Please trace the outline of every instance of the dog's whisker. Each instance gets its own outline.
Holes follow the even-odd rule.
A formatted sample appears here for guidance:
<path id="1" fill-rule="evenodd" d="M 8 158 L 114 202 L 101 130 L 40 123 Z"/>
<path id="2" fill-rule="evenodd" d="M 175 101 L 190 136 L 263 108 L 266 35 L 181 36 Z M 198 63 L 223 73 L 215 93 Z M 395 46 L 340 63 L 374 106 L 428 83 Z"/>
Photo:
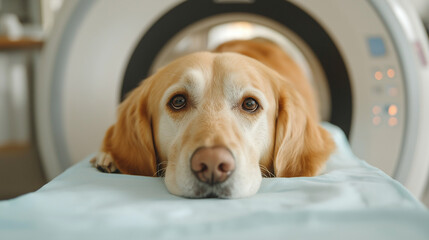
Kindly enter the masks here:
<path id="1" fill-rule="evenodd" d="M 153 175 L 154 177 L 159 176 L 159 177 L 163 177 L 165 176 L 166 168 L 167 170 L 167 165 L 172 166 L 176 166 L 176 164 L 172 162 L 164 161 L 157 163 L 157 169 L 158 169 Z"/>
<path id="2" fill-rule="evenodd" d="M 158 170 L 157 171 L 153 176 L 155 177 L 159 176 L 157 177 L 165 177 L 166 168 L 162 168 Z"/>
<path id="3" fill-rule="evenodd" d="M 265 174 L 266 170 L 261 167 L 261 171 L 262 177 L 267 178 L 268 177 L 266 173 Z"/>
<path id="4" fill-rule="evenodd" d="M 261 171 L 262 176 L 267 178 L 274 177 L 276 177 L 274 176 L 276 175 L 271 172 L 264 166 L 260 164 L 259 164 Z"/>
<path id="5" fill-rule="evenodd" d="M 157 176 L 161 177 L 165 176 L 165 172 L 167 167 L 167 163 L 169 162 L 166 161 L 162 161 L 157 164 L 157 169 L 158 169 L 154 174 L 153 176 L 155 177 Z"/>
<path id="6" fill-rule="evenodd" d="M 263 177 L 266 177 L 265 170 L 261 167 L 260 166 L 261 174 Z"/>
<path id="7" fill-rule="evenodd" d="M 167 167 L 162 167 L 164 168 L 159 168 L 154 174 L 153 176 L 156 177 L 156 176 L 163 177 L 165 176 L 166 168 Z"/>
<path id="8" fill-rule="evenodd" d="M 223 198 L 247 196 L 256 192 L 262 177 L 269 178 L 284 176 L 308 176 L 316 174 L 316 167 L 323 164 L 336 146 L 328 133 L 318 125 L 316 97 L 311 92 L 311 82 L 303 75 L 291 56 L 275 43 L 264 39 L 224 42 L 211 53 L 194 53 L 164 67 L 129 94 L 118 109 L 117 123 L 107 130 L 100 152 L 92 162 L 93 166 L 107 172 L 114 172 L 118 166 L 122 172 L 145 176 L 162 177 L 168 189 L 174 189 L 174 194 L 189 197 L 218 197 Z M 196 102 L 193 92 L 205 92 L 210 91 L 210 97 L 199 97 Z M 152 94 L 166 97 L 161 101 L 147 101 Z M 240 70 L 244 67 L 253 69 L 255 73 L 250 79 L 247 72 Z M 235 75 L 227 81 L 217 81 L 218 75 L 223 76 Z M 243 53 L 242 49 L 247 53 L 229 55 L 225 52 Z M 244 85 L 246 94 L 242 94 Z M 290 161 L 278 163 L 274 161 Z"/>
<path id="9" fill-rule="evenodd" d="M 168 162 L 166 161 L 161 161 L 163 162 L 159 162 L 157 166 L 159 168 L 163 167 L 161 166 L 164 165 L 166 166 Z"/>

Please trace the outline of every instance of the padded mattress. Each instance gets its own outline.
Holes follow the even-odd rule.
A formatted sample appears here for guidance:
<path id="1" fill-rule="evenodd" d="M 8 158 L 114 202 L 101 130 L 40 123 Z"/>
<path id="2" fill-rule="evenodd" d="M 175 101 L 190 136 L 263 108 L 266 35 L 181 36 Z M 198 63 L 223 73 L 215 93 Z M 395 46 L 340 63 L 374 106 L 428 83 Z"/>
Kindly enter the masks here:
<path id="1" fill-rule="evenodd" d="M 252 197 L 241 199 L 187 199 L 174 196 L 168 193 L 161 178 L 102 173 L 91 167 L 89 162 L 90 156 L 66 171 L 37 191 L 14 199 L 0 202 L 0 239 L 166 239 L 360 239 L 429 239 L 429 214 L 426 208 L 401 185 L 378 169 L 369 165 L 364 161 L 354 156 L 344 135 L 339 128 L 329 124 L 322 125 L 332 133 L 337 145 L 337 150 L 330 158 L 324 173 L 315 177 L 285 178 L 264 178 L 259 192 Z"/>

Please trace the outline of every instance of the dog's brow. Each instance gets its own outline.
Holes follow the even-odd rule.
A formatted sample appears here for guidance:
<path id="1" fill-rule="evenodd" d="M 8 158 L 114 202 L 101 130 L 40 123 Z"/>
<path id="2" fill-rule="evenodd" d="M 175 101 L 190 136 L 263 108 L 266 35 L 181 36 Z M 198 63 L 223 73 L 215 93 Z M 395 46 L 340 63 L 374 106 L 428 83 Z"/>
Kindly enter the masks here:
<path id="1" fill-rule="evenodd" d="M 224 93 L 227 98 L 233 98 L 231 97 L 242 95 L 245 86 L 241 84 L 240 83 L 237 79 L 241 78 L 240 77 L 240 74 L 234 73 L 230 73 L 223 77 L 224 89 Z"/>
<path id="2" fill-rule="evenodd" d="M 257 97 L 262 105 L 266 105 L 267 104 L 267 100 L 262 91 L 254 87 L 250 84 L 247 81 L 247 84 L 239 81 L 240 75 L 230 74 L 224 78 L 224 94 L 229 102 L 234 103 L 235 103 L 239 100 L 244 96 L 246 95 L 253 96 Z"/>
<path id="3" fill-rule="evenodd" d="M 181 82 L 185 85 L 182 86 L 191 94 L 194 95 L 199 92 L 202 92 L 203 89 L 205 84 L 204 78 L 204 74 L 201 70 L 195 69 L 189 69 L 185 71 L 185 72 L 182 76 Z"/>
<path id="4" fill-rule="evenodd" d="M 183 73 L 179 78 L 177 82 L 169 87 L 165 92 L 163 97 L 162 102 L 166 102 L 171 95 L 175 93 L 185 91 L 189 95 L 193 97 L 194 101 L 198 101 L 201 99 L 205 86 L 204 74 L 203 71 L 196 69 L 186 69 Z"/>

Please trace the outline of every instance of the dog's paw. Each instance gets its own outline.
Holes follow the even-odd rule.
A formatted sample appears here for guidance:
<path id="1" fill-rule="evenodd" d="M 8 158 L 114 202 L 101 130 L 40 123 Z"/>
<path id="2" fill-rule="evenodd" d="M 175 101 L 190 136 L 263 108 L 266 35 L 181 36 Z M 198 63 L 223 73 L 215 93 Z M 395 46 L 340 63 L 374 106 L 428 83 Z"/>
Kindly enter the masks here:
<path id="1" fill-rule="evenodd" d="M 103 152 L 99 152 L 96 157 L 95 157 L 90 161 L 93 167 L 97 168 L 99 171 L 109 173 L 120 173 L 119 169 L 116 166 L 114 162 L 114 160 L 110 154 Z"/>

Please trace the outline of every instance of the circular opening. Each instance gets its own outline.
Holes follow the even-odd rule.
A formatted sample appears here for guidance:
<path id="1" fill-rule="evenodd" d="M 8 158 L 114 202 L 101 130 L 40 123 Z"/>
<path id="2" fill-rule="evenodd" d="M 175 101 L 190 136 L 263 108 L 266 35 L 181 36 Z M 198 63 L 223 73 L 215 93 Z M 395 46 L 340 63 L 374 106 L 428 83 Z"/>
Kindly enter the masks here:
<path id="1" fill-rule="evenodd" d="M 168 44 L 177 45 L 185 34 L 191 34 L 187 30 L 194 26 L 198 29 L 211 29 L 218 25 L 241 22 L 260 25 L 271 29 L 279 33 L 294 44 L 302 54 L 310 67 L 310 71 L 319 95 L 319 103 L 322 109 L 323 118 L 338 126 L 349 136 L 352 116 L 352 104 L 351 89 L 348 72 L 342 56 L 331 37 L 319 23 L 304 10 L 289 1 L 279 0 L 272 0 L 268 1 L 259 0 L 231 2 L 204 0 L 187 0 L 172 8 L 157 20 L 153 24 L 140 39 L 131 55 L 130 60 L 125 70 L 123 83 L 120 94 L 121 100 L 144 79 L 150 75 L 151 69 L 155 70 L 157 64 L 162 65 L 166 55 L 173 56 L 174 52 L 168 53 Z M 204 36 L 208 37 L 207 31 Z M 321 78 L 320 82 L 317 78 Z"/>
<path id="2" fill-rule="evenodd" d="M 219 45 L 225 42 L 233 40 L 244 40 L 256 38 L 264 38 L 276 43 L 284 49 L 298 64 L 311 83 L 317 94 L 319 106 L 320 114 L 323 120 L 328 121 L 330 116 L 330 100 L 329 87 L 324 73 L 319 62 L 314 54 L 304 41 L 287 28 L 269 19 L 259 16 L 251 14 L 224 14 L 203 19 L 190 25 L 175 35 L 172 39 L 168 41 L 155 58 L 150 69 L 150 74 L 152 74 L 172 61 L 178 58 L 194 52 L 203 51 L 210 51 L 214 49 Z"/>

